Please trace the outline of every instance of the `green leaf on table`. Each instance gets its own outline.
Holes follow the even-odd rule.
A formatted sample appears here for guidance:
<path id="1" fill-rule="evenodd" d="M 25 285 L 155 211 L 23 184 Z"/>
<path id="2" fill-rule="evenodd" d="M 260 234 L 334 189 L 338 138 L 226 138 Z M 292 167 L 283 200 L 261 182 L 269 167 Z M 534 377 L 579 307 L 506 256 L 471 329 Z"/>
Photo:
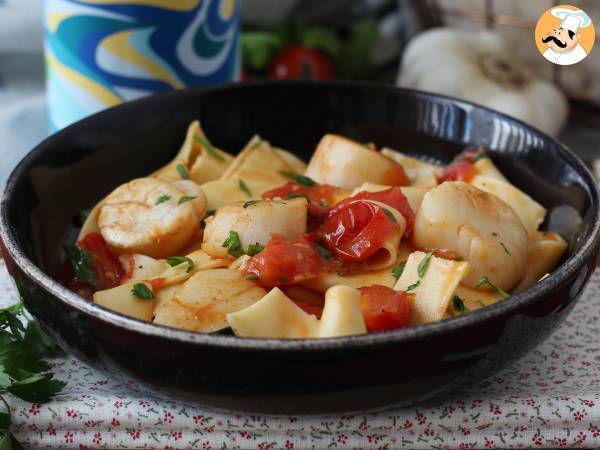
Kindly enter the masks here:
<path id="1" fill-rule="evenodd" d="M 15 438 L 10 431 L 6 431 L 0 439 L 0 450 L 24 450 L 24 448 Z"/>
<path id="2" fill-rule="evenodd" d="M 341 46 L 340 40 L 335 31 L 322 27 L 310 27 L 299 31 L 299 39 L 302 44 L 307 47 L 323 51 L 327 53 L 331 56 L 336 57 L 340 54 Z"/>
<path id="3" fill-rule="evenodd" d="M 41 358 L 50 357 L 54 355 L 57 350 L 57 347 L 53 340 L 44 332 L 36 322 L 30 321 L 27 326 L 24 338 L 25 346 L 34 354 Z"/>
<path id="4" fill-rule="evenodd" d="M 0 351 L 0 366 L 4 366 L 4 372 L 13 378 L 19 380 L 27 378 L 35 374 L 45 372 L 50 368 L 48 364 L 36 355 L 30 352 L 28 348 L 24 343 L 18 342 L 13 342 Z"/>
<path id="5" fill-rule="evenodd" d="M 242 59 L 245 67 L 254 71 L 259 71 L 265 69 L 275 54 L 282 49 L 283 43 L 279 36 L 275 33 L 267 31 L 247 31 L 242 34 L 241 42 L 242 48 Z"/>
<path id="6" fill-rule="evenodd" d="M 8 374 L 4 371 L 4 367 L 0 364 L 0 389 L 6 388 L 7 386 L 11 384 L 11 380 Z"/>
<path id="7" fill-rule="evenodd" d="M 4 412 L 0 413 L 0 430 L 8 430 L 11 424 L 11 417 L 9 413 L 5 413 Z"/>
<path id="8" fill-rule="evenodd" d="M 40 375 L 35 375 L 22 380 L 17 381 L 7 388 L 7 391 L 16 396 L 26 401 L 34 403 L 44 403 L 50 400 L 52 396 L 59 392 L 64 388 L 65 384 L 59 380 L 53 379 L 53 374 L 44 374 Z"/>

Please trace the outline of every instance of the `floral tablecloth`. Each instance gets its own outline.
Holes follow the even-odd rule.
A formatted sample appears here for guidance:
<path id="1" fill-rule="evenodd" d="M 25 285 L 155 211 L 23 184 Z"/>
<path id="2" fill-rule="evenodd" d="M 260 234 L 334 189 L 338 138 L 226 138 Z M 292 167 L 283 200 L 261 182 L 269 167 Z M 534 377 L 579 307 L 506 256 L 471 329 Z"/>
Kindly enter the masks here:
<path id="1" fill-rule="evenodd" d="M 47 405 L 32 405 L 11 398 L 11 405 L 16 424 L 13 430 L 18 438 L 33 448 L 70 449 L 118 448 L 171 449 L 293 449 L 358 448 L 371 449 L 422 448 L 472 448 L 567 447 L 600 448 L 600 271 L 592 280 L 584 296 L 565 324 L 544 344 L 510 368 L 494 377 L 442 401 L 418 407 L 348 416 L 277 417 L 218 413 L 202 407 L 150 394 L 142 397 L 130 386 L 136 382 L 118 383 L 73 358 L 64 358 L 53 361 L 54 370 L 60 378 L 68 383 L 64 392 Z M 0 304 L 16 301 L 16 294 L 0 260 Z"/>

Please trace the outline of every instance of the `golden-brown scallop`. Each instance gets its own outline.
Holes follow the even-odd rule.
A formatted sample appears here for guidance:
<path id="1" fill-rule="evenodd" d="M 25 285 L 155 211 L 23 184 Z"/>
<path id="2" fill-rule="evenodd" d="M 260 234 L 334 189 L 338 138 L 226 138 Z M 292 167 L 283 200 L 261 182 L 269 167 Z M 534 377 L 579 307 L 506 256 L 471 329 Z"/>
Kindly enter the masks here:
<path id="1" fill-rule="evenodd" d="M 310 161 L 306 172 L 307 176 L 322 184 L 329 184 L 350 190 L 367 182 L 385 185 L 403 185 L 408 184 L 409 180 L 406 176 L 401 165 L 373 149 L 351 140 L 337 135 L 327 134 L 322 138 Z"/>
<path id="2" fill-rule="evenodd" d="M 191 185 L 187 184 L 181 188 L 170 182 L 154 178 L 140 178 L 120 186 L 107 196 L 102 205 L 98 217 L 98 223 L 101 234 L 108 243 L 120 253 L 139 253 L 156 258 L 162 258 L 174 255 L 191 241 L 199 226 L 199 221 L 204 212 L 202 207 L 206 202 L 200 187 L 194 188 L 194 199 L 190 199 Z"/>
<path id="3" fill-rule="evenodd" d="M 239 202 L 220 208 L 214 216 L 208 219 L 204 234 L 203 250 L 214 257 L 230 257 L 228 248 L 224 247 L 224 243 L 228 238 L 232 230 L 238 233 L 243 250 L 247 250 L 249 244 L 257 244 L 266 245 L 273 235 L 278 235 L 288 239 L 293 239 L 306 232 L 307 210 L 307 201 L 303 198 L 281 201 L 256 201 L 248 203 Z"/>
<path id="4" fill-rule="evenodd" d="M 462 182 L 446 182 L 427 192 L 416 215 L 414 234 L 414 242 L 419 248 L 449 250 L 464 258 L 470 263 L 471 269 L 469 274 L 463 282 L 469 286 L 476 286 L 485 275 L 494 283 L 506 291 L 512 288 L 524 277 L 528 245 L 527 233 L 515 211 L 498 197 Z"/>

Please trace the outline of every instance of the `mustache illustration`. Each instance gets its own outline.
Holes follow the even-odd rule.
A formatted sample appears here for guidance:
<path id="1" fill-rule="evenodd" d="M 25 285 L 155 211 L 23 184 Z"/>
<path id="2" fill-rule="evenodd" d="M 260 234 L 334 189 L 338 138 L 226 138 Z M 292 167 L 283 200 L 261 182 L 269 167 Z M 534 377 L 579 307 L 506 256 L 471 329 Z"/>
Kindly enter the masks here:
<path id="1" fill-rule="evenodd" d="M 561 48 L 564 48 L 568 45 L 560 40 L 554 36 L 549 36 L 545 38 L 542 38 L 542 42 L 545 43 L 550 42 L 548 41 L 553 41 L 557 46 Z"/>

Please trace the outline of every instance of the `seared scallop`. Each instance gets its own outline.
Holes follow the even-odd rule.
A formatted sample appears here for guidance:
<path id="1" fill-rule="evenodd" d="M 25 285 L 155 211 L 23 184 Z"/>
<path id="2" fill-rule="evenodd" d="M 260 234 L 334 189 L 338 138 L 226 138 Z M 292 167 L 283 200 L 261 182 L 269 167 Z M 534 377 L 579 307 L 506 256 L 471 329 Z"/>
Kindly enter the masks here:
<path id="1" fill-rule="evenodd" d="M 447 250 L 468 261 L 471 267 L 470 273 L 462 283 L 474 287 L 485 277 L 504 290 L 512 289 L 524 276 L 527 257 L 528 240 L 527 233 L 519 218 L 513 209 L 498 197 L 462 182 L 446 182 L 427 192 L 416 215 L 414 234 L 414 242 L 419 248 Z M 489 289 L 489 284 L 481 287 Z"/>

